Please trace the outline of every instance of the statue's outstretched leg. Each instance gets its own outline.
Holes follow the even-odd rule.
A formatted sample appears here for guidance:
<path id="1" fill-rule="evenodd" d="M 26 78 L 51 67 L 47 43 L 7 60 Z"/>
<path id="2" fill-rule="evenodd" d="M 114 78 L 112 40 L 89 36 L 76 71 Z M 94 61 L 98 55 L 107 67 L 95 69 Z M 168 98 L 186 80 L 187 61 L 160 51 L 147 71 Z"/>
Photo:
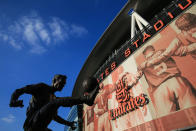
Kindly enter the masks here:
<path id="1" fill-rule="evenodd" d="M 57 104 L 57 106 L 70 107 L 74 105 L 83 104 L 85 103 L 86 104 L 90 106 L 92 106 L 94 103 L 94 101 L 98 93 L 99 89 L 98 85 L 97 87 L 86 95 L 85 95 L 78 97 L 62 97 L 53 101 L 53 102 Z"/>

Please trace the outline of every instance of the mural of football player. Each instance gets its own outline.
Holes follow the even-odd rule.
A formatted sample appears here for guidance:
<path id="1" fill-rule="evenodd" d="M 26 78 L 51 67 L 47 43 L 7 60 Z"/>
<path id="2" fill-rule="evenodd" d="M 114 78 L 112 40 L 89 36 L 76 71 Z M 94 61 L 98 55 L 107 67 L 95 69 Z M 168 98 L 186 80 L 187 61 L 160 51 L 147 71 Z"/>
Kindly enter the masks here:
<path id="1" fill-rule="evenodd" d="M 164 57 L 168 59 L 162 59 L 163 57 L 161 57 L 165 51 L 166 50 L 155 50 L 155 49 L 151 44 L 144 49 L 143 54 L 144 55 L 146 60 L 139 66 L 139 71 L 140 69 L 143 73 L 151 89 L 152 99 L 154 105 L 158 115 L 161 116 L 168 114 L 171 112 L 196 105 L 196 101 L 195 92 L 193 86 L 187 79 L 182 76 L 180 71 L 177 66 L 175 61 L 171 57 L 165 56 Z"/>
<path id="2" fill-rule="evenodd" d="M 181 32 L 177 37 L 178 45 L 181 46 L 176 52 L 175 54 L 177 55 L 184 56 L 182 55 L 186 55 L 190 54 L 196 61 L 196 15 L 191 13 L 185 13 L 177 19 L 175 23 L 175 24 L 181 31 Z"/>
<path id="3" fill-rule="evenodd" d="M 86 116 L 87 125 L 85 130 L 88 131 L 93 131 L 94 129 L 94 105 L 92 106 L 88 106 L 86 109 L 86 113 L 85 118 Z"/>
<path id="4" fill-rule="evenodd" d="M 104 86 L 103 83 L 102 83 L 100 87 L 99 93 L 96 98 L 95 100 L 95 104 L 94 111 L 96 115 L 96 117 L 98 120 L 97 126 L 98 125 L 97 129 L 98 131 L 102 131 L 104 130 L 109 131 L 111 130 L 111 126 L 110 122 L 108 118 L 108 102 L 107 97 L 110 92 L 106 89 L 109 89 L 110 86 L 112 88 L 113 86 L 112 85 L 108 85 Z"/>
<path id="5" fill-rule="evenodd" d="M 124 83 L 125 87 L 125 88 L 129 94 L 131 98 L 132 97 L 136 97 L 142 94 L 144 94 L 144 91 L 141 89 L 143 88 L 140 82 L 139 81 L 142 76 L 142 72 L 140 71 L 139 71 L 135 73 L 127 72 L 125 72 L 120 79 Z M 145 122 L 146 120 L 148 121 L 147 117 L 150 117 L 147 114 L 148 110 L 146 106 L 146 105 L 142 107 L 141 107 L 138 109 L 132 112 L 129 112 L 124 119 L 126 119 L 128 123 L 129 121 L 130 126 L 128 126 L 129 128 Z M 122 105 L 127 103 L 125 102 L 126 103 L 122 103 Z"/>
<path id="6" fill-rule="evenodd" d="M 142 72 L 137 72 L 139 73 L 135 74 L 128 72 L 121 72 L 123 73 L 119 74 L 118 79 L 113 85 L 110 89 L 111 92 L 112 88 L 113 88 L 115 92 L 114 92 L 108 96 L 109 100 L 108 99 L 109 103 L 110 109 L 114 109 L 120 106 L 126 105 L 129 100 L 130 97 L 134 97 L 139 95 L 142 93 L 141 86 L 138 82 L 141 76 L 140 73 Z M 112 130 L 125 130 L 138 125 L 139 122 L 140 124 L 144 122 L 144 116 L 146 112 L 146 107 L 145 107 L 132 112 L 130 112 L 120 117 L 115 120 L 111 120 Z"/>
<path id="7" fill-rule="evenodd" d="M 147 67 L 152 66 L 150 65 L 156 64 L 169 58 L 172 56 L 182 56 L 191 55 L 196 61 L 196 21 L 196 15 L 194 14 L 189 13 L 185 13 L 179 17 L 176 21 L 175 24 L 181 31 L 177 36 L 163 52 L 153 59 L 150 60 L 145 63 L 143 63 L 142 67 L 146 66 Z"/>

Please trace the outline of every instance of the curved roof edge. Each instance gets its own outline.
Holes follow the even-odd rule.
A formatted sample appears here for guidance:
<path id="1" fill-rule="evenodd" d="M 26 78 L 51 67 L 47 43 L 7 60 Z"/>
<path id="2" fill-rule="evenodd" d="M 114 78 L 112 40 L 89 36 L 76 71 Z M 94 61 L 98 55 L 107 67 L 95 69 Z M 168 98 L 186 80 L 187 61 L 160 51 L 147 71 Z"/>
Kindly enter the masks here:
<path id="1" fill-rule="evenodd" d="M 127 2 L 105 31 L 97 42 L 84 64 L 78 76 L 73 89 L 72 96 L 80 96 L 83 89 L 81 87 L 82 83 L 84 79 L 90 76 L 93 76 L 99 68 L 112 53 L 119 43 L 124 43 L 129 36 L 131 32 L 130 33 L 131 26 L 130 28 L 131 16 L 130 18 L 128 14 L 131 8 L 132 9 L 133 9 L 141 15 L 147 20 L 150 20 L 152 17 L 169 3 L 172 1 L 170 0 L 128 0 Z M 157 7 L 159 4 L 159 8 Z"/>

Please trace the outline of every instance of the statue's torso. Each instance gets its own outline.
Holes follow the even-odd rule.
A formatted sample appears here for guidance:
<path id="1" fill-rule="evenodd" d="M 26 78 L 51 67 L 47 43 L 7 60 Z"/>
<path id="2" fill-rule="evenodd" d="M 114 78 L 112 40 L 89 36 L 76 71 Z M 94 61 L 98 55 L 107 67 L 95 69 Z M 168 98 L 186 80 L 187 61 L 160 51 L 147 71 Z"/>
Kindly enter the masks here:
<path id="1" fill-rule="evenodd" d="M 52 87 L 49 86 L 45 84 L 44 83 L 34 95 L 32 95 L 32 97 L 29 103 L 29 105 L 27 109 L 27 116 L 30 112 L 32 113 L 40 109 L 45 105 L 49 103 L 51 100 L 56 99 L 56 97 L 52 91 L 51 90 Z"/>

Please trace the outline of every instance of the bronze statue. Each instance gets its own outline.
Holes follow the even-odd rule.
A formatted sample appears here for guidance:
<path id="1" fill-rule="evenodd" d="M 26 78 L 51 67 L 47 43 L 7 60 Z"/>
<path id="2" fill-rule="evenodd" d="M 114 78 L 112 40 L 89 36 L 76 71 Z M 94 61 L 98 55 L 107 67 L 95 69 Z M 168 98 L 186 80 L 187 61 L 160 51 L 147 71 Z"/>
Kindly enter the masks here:
<path id="1" fill-rule="evenodd" d="M 16 89 L 12 95 L 10 102 L 10 107 L 23 107 L 23 100 L 18 100 L 19 97 L 23 94 L 28 94 L 32 95 L 32 98 L 27 109 L 26 114 L 27 117 L 23 126 L 24 130 L 25 131 L 50 131 L 52 130 L 47 128 L 47 127 L 52 120 L 54 120 L 59 123 L 62 124 L 70 126 L 73 130 L 77 127 L 75 127 L 75 122 L 70 122 L 65 120 L 59 116 L 57 115 L 57 111 L 60 106 L 67 107 L 71 107 L 71 106 L 84 103 L 90 106 L 94 104 L 94 100 L 98 92 L 99 88 L 98 84 L 95 78 L 89 78 L 83 82 L 83 86 L 84 92 L 82 96 L 74 97 L 56 97 L 55 94 L 56 91 L 61 91 L 66 83 L 66 78 L 68 78 L 64 75 L 55 75 L 52 82 L 52 86 L 50 86 L 44 83 L 40 83 L 31 85 L 28 85 L 22 88 L 18 89 Z"/>

